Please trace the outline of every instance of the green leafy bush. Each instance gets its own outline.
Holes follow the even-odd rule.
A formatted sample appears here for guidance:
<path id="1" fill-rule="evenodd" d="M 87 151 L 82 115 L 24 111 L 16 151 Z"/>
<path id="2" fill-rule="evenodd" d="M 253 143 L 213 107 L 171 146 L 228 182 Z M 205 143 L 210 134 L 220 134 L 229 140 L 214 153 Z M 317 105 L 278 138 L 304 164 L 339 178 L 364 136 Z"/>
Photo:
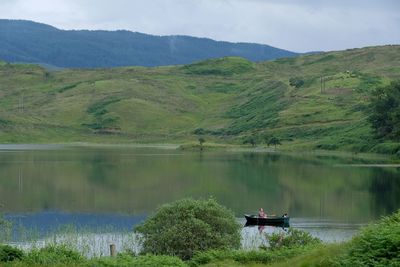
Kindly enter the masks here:
<path id="1" fill-rule="evenodd" d="M 152 267 L 156 266 L 163 267 L 186 267 L 187 265 L 180 259 L 176 257 L 160 255 L 157 256 L 153 255 L 134 256 L 127 254 L 118 254 L 118 257 L 106 257 L 102 258 L 94 259 L 89 262 L 88 266 L 92 266 L 103 267 L 101 266 L 114 267 L 112 266 L 119 267 Z"/>
<path id="2" fill-rule="evenodd" d="M 379 88 L 372 92 L 371 98 L 370 111 L 368 111 L 369 115 L 369 119 L 378 137 L 382 137 L 399 141 L 400 139 L 400 81 L 393 82 L 388 86 L 383 88 Z"/>
<path id="3" fill-rule="evenodd" d="M 23 251 L 17 248 L 12 247 L 8 245 L 0 245 L 0 262 L 8 262 L 16 260 L 22 260 L 24 256 L 24 255 Z"/>
<path id="4" fill-rule="evenodd" d="M 376 145 L 373 147 L 372 152 L 378 153 L 389 154 L 398 154 L 400 151 L 400 143 L 396 142 L 391 142 L 385 141 L 387 142 L 380 142 Z"/>
<path id="5" fill-rule="evenodd" d="M 256 147 L 257 142 L 256 137 L 252 136 L 248 136 L 243 139 L 243 144 L 249 144 L 254 147 L 255 145 Z"/>
<path id="6" fill-rule="evenodd" d="M 55 265 L 64 264 L 76 264 L 84 262 L 85 259 L 83 257 L 80 253 L 64 245 L 55 246 L 51 245 L 53 246 L 48 246 L 41 249 L 34 249 L 30 251 L 25 260 L 27 263 L 32 264 Z"/>
<path id="7" fill-rule="evenodd" d="M 360 82 L 358 86 L 356 88 L 357 91 L 362 92 L 369 91 L 372 89 L 382 86 L 382 78 L 378 76 L 375 76 L 370 74 L 362 73 L 358 72 L 356 75 L 360 78 Z"/>
<path id="8" fill-rule="evenodd" d="M 2 214 L 0 212 L 0 242 L 3 242 L 8 240 L 11 238 L 12 228 L 12 223 L 4 218 Z"/>
<path id="9" fill-rule="evenodd" d="M 281 145 L 280 139 L 274 136 L 268 140 L 267 143 L 268 146 L 273 145 L 275 146 L 275 149 L 277 145 Z"/>
<path id="10" fill-rule="evenodd" d="M 289 228 L 288 232 L 286 233 L 278 233 L 266 234 L 266 237 L 269 243 L 271 249 L 284 248 L 289 248 L 301 246 L 312 245 L 320 244 L 321 240 L 317 238 L 313 237 L 308 233 L 304 231 L 292 228 Z"/>
<path id="11" fill-rule="evenodd" d="M 207 134 L 207 130 L 206 130 L 202 128 L 196 128 L 193 132 L 193 134 L 198 135 L 202 135 Z"/>
<path id="12" fill-rule="evenodd" d="M 298 247 L 294 248 L 275 250 L 273 251 L 269 250 L 253 250 L 249 251 L 243 250 L 211 250 L 203 252 L 199 252 L 195 254 L 193 258 L 189 262 L 189 266 L 198 266 L 207 264 L 215 262 L 228 261 L 232 261 L 237 262 L 242 264 L 251 263 L 259 263 L 266 264 L 285 259 L 301 254 L 308 250 L 308 247 Z"/>
<path id="13" fill-rule="evenodd" d="M 378 223 L 370 225 L 361 230 L 359 234 L 353 238 L 349 245 L 348 253 L 340 260 L 340 265 L 353 266 L 400 266 L 400 210 L 391 216 L 382 218 Z"/>
<path id="14" fill-rule="evenodd" d="M 305 82 L 303 78 L 297 77 L 293 77 L 289 79 L 289 84 L 294 87 L 297 88 L 299 88 L 303 86 Z"/>
<path id="15" fill-rule="evenodd" d="M 204 200 L 183 199 L 170 204 L 166 204 L 159 208 L 155 215 L 147 220 L 144 224 L 137 227 L 135 230 L 143 235 L 143 252 L 146 253 L 170 255 L 177 256 L 185 260 L 190 258 L 198 251 L 204 251 L 210 249 L 230 249 L 239 248 L 240 244 L 240 235 L 239 231 L 240 227 L 234 215 L 231 211 L 217 203 L 214 199 Z"/>

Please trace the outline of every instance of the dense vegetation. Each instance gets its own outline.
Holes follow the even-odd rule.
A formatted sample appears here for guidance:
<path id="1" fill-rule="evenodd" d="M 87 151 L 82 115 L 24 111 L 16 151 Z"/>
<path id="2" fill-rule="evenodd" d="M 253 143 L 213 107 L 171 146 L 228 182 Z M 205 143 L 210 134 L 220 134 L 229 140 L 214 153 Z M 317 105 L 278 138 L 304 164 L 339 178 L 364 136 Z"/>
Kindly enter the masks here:
<path id="1" fill-rule="evenodd" d="M 350 242 L 348 249 L 339 262 L 343 265 L 352 266 L 400 266 L 400 211 L 390 216 L 382 218 L 378 223 L 372 224 L 361 230 L 359 234 Z"/>
<path id="2" fill-rule="evenodd" d="M 321 242 L 318 238 L 312 237 L 309 233 L 293 228 L 289 228 L 287 233 L 286 234 L 278 233 L 266 234 L 270 249 L 277 249 L 284 248 L 299 247 L 309 245 L 313 245 L 320 244 Z"/>
<path id="3" fill-rule="evenodd" d="M 156 214 L 150 218 L 142 225 L 136 228 L 137 232 L 143 234 L 143 252 L 146 253 L 177 256 L 185 260 L 189 259 L 197 252 L 212 249 L 237 249 L 240 245 L 240 226 L 237 222 L 233 212 L 220 205 L 213 199 L 203 200 L 184 199 L 160 207 Z"/>
<path id="4" fill-rule="evenodd" d="M 387 137 L 377 138 L 369 119 L 371 94 L 377 88 L 383 87 L 400 78 L 400 46 L 381 46 L 281 59 L 262 63 L 254 63 L 241 58 L 225 58 L 206 61 L 184 66 L 149 68 L 134 67 L 88 70 L 69 70 L 50 72 L 38 66 L 0 63 L 0 143 L 97 142 L 119 143 L 124 142 L 198 142 L 199 137 L 206 139 L 208 146 L 214 143 L 242 144 L 250 137 L 253 141 L 248 144 L 267 144 L 273 137 L 281 143 L 279 150 L 333 149 L 387 153 L 397 153 L 400 149 L 398 141 Z"/>
<path id="5" fill-rule="evenodd" d="M 0 262 L 9 262 L 13 261 L 22 260 L 24 256 L 24 254 L 22 250 L 18 249 L 8 245 L 0 245 Z"/>
<path id="6" fill-rule="evenodd" d="M 373 91 L 372 95 L 371 104 L 372 110 L 370 118 L 372 125 L 376 131 L 378 137 L 388 138 L 393 139 L 399 141 L 400 139 L 400 81 L 398 82 L 393 82 L 388 86 L 383 88 L 379 88 Z"/>
<path id="7" fill-rule="evenodd" d="M 209 39 L 184 36 L 156 36 L 136 32 L 122 31 L 99 31 L 77 30 L 69 31 L 57 29 L 48 25 L 28 21 L 16 20 L 0 20 L 0 58 L 12 62 L 44 63 L 48 65 L 60 67 L 105 67 L 128 66 L 154 66 L 184 64 L 188 64 L 196 61 L 227 56 L 239 56 L 254 61 L 261 61 L 298 55 L 296 53 L 261 44 L 220 42 Z"/>
<path id="8" fill-rule="evenodd" d="M 198 247 L 193 257 L 189 260 L 183 261 L 176 257 L 168 255 L 155 255 L 151 254 L 137 255 L 127 252 L 120 253 L 115 257 L 104 257 L 88 259 L 64 245 L 50 246 L 25 252 L 7 245 L 0 245 L 0 264 L 8 264 L 8 266 L 178 266 L 182 267 L 187 266 L 333 266 L 399 266 L 400 262 L 400 210 L 394 214 L 383 218 L 378 222 L 362 229 L 350 242 L 331 245 L 323 244 L 318 240 L 299 230 L 291 230 L 284 236 L 270 236 L 270 247 L 250 251 L 237 249 L 223 249 L 223 245 L 220 249 L 204 250 Z M 180 238 L 189 244 L 193 241 L 175 232 L 178 236 L 172 238 L 176 240 Z M 195 233 L 195 238 L 202 238 L 201 233 Z M 200 207 L 204 204 L 199 201 Z M 174 253 L 172 250 L 166 253 Z M 154 217 L 149 219 L 154 220 Z"/>

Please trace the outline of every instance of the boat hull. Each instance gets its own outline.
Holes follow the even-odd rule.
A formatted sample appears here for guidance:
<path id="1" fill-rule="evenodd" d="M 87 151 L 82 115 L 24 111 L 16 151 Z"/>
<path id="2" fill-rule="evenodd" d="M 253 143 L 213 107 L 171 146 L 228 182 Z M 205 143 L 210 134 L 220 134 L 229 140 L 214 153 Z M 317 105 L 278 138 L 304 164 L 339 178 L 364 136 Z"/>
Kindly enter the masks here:
<path id="1" fill-rule="evenodd" d="M 261 218 L 257 216 L 253 215 L 245 215 L 246 221 L 246 225 L 266 225 L 277 226 L 288 227 L 289 225 L 289 217 L 273 217 Z"/>

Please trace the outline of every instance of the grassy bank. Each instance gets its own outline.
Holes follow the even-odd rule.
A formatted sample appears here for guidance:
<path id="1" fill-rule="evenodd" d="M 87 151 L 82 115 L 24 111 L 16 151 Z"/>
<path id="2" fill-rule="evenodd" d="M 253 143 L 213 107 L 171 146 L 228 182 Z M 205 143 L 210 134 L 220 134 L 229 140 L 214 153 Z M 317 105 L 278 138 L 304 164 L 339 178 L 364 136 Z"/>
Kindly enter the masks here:
<path id="1" fill-rule="evenodd" d="M 307 234 L 295 229 L 284 235 L 280 234 L 274 234 L 267 236 L 270 246 L 261 248 L 257 250 L 227 249 L 212 249 L 195 253 L 190 259 L 184 260 L 172 255 L 136 255 L 130 251 L 122 252 L 114 257 L 104 257 L 86 258 L 67 245 L 51 245 L 40 249 L 35 248 L 27 252 L 5 245 L 0 245 L 0 266 L 7 266 L 180 266 L 184 267 L 211 266 L 272 266 L 276 267 L 293 266 L 400 266 L 400 211 L 397 212 L 365 227 L 348 242 L 333 244 L 324 244 Z"/>
<path id="2" fill-rule="evenodd" d="M 79 142 L 102 143 L 175 143 L 196 142 L 200 135 L 210 143 L 240 145 L 251 136 L 257 144 L 265 143 L 266 138 L 277 137 L 282 142 L 281 150 L 299 151 L 319 149 L 373 152 L 395 154 L 400 150 L 399 143 L 375 139 L 367 118 L 370 91 L 400 78 L 399 66 L 400 46 L 382 46 L 310 55 L 259 63 L 253 63 L 240 58 L 228 58 L 206 61 L 192 65 L 150 68 L 131 67 L 108 69 L 82 70 L 74 69 L 52 72 L 35 65 L 0 64 L 0 143 L 68 143 Z"/>

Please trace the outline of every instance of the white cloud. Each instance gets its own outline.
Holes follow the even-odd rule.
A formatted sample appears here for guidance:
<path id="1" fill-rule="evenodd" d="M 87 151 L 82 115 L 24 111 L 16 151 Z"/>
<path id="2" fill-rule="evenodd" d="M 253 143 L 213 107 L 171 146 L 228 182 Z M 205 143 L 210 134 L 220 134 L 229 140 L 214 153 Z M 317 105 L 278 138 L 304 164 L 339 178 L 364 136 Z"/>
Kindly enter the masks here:
<path id="1" fill-rule="evenodd" d="M 336 50 L 348 48 L 391 43 L 400 43 L 400 1 L 392 0 L 371 1 L 353 0 L 324 1 L 310 0 L 301 1 L 287 0 L 274 1 L 268 0 L 111 0 L 1 0 L 0 5 L 0 11 L 4 18 L 28 19 L 45 23 L 64 29 L 105 29 L 109 30 L 124 29 L 160 35 L 182 34 L 203 37 L 208 37 L 219 40 L 251 42 L 263 43 L 295 51 Z"/>

